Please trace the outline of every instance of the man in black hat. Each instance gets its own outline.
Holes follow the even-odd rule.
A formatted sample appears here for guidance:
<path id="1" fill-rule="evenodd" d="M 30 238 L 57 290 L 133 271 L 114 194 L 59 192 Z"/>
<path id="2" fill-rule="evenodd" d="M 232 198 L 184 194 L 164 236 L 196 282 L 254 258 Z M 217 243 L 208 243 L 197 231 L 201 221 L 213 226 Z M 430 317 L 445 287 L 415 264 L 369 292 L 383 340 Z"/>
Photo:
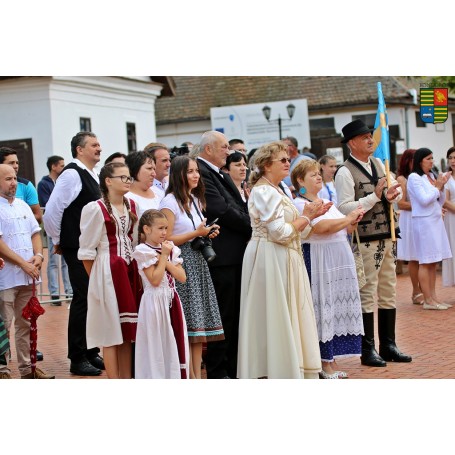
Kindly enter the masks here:
<path id="1" fill-rule="evenodd" d="M 393 179 L 388 189 L 384 165 L 380 160 L 372 156 L 375 149 L 375 144 L 371 129 L 359 118 L 342 127 L 343 138 L 341 142 L 347 144 L 351 155 L 343 164 L 335 176 L 335 183 L 338 199 L 338 208 L 343 214 L 347 214 L 361 204 L 365 212 L 364 216 L 358 227 L 360 242 L 359 249 L 362 255 L 366 279 L 366 284 L 360 290 L 364 328 L 362 339 L 362 348 L 361 363 L 368 366 L 385 367 L 386 361 L 411 362 L 413 358 L 400 352 L 395 343 L 396 299 L 396 245 L 391 239 L 390 212 L 390 204 L 401 199 L 402 194 L 399 184 Z M 375 349 L 374 332 L 374 306 L 377 293 L 378 314 L 379 355 Z"/>

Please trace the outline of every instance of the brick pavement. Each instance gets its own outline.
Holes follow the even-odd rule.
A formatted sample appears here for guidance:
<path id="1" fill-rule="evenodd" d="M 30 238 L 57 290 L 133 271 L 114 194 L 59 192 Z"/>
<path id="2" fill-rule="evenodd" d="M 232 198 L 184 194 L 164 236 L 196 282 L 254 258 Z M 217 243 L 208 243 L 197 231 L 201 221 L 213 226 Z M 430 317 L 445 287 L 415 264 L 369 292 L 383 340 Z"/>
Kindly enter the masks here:
<path id="1" fill-rule="evenodd" d="M 358 358 L 339 359 L 338 365 L 349 373 L 351 379 L 370 379 L 415 378 L 421 379 L 428 378 L 455 378 L 455 317 L 455 306 L 445 311 L 426 311 L 419 305 L 411 304 L 411 297 L 412 289 L 405 265 L 402 274 L 398 274 L 397 291 L 397 345 L 404 353 L 412 355 L 413 361 L 408 364 L 396 364 L 390 361 L 385 368 L 362 367 Z M 58 379 L 81 378 L 70 374 L 69 369 L 69 361 L 66 357 L 68 309 L 68 303 L 64 302 L 61 307 L 54 307 L 44 303 L 45 314 L 38 319 L 38 346 L 44 355 L 44 362 L 38 362 L 38 366 L 50 373 L 55 374 Z M 442 300 L 451 303 L 455 303 L 455 297 L 454 288 L 442 288 L 441 283 L 441 273 L 438 269 L 437 278 L 437 291 Z M 13 348 L 13 359 L 11 366 L 14 379 L 19 377 L 15 360 L 15 352 Z M 106 378 L 106 372 L 99 377 L 82 379 L 95 379 Z M 47 287 L 44 276 L 43 292 L 47 292 Z M 377 333 L 376 335 L 376 348 L 378 349 Z M 44 296 L 42 300 L 48 299 Z"/>

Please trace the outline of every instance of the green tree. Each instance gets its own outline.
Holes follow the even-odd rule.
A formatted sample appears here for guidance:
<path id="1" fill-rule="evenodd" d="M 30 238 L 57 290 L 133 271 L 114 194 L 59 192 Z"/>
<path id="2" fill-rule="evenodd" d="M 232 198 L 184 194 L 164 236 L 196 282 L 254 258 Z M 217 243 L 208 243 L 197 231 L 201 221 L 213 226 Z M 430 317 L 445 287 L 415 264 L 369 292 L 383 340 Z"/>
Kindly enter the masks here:
<path id="1" fill-rule="evenodd" d="M 448 87 L 450 92 L 455 92 L 455 76 L 435 76 L 430 78 L 430 84 L 435 86 L 444 87 Z"/>

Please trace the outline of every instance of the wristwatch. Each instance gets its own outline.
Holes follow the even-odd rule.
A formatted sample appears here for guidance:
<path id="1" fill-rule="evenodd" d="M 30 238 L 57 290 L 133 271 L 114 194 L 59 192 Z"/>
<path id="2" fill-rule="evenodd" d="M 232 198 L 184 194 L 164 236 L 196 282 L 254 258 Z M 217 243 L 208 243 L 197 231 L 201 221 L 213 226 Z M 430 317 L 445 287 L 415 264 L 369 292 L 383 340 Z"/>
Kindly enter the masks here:
<path id="1" fill-rule="evenodd" d="M 35 256 L 39 256 L 44 262 L 44 258 L 43 254 L 39 253 L 36 253 Z"/>

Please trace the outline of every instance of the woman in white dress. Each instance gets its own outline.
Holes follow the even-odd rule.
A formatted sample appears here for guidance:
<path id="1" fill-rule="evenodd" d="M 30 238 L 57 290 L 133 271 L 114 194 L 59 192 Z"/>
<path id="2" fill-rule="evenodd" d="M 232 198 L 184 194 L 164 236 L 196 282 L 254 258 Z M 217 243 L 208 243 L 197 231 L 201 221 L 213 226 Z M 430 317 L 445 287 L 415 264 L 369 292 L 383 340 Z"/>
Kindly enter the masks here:
<path id="1" fill-rule="evenodd" d="M 136 339 L 137 316 L 141 292 L 140 280 L 136 262 L 133 258 L 133 239 L 137 239 L 137 216 L 134 202 L 124 196 L 130 188 L 131 179 L 127 165 L 115 162 L 104 166 L 100 173 L 100 187 L 102 196 L 100 200 L 88 203 L 82 210 L 80 224 L 81 232 L 78 259 L 82 261 L 89 277 L 87 300 L 87 348 L 103 347 L 103 356 L 108 378 L 132 378 L 132 344 Z"/>
<path id="2" fill-rule="evenodd" d="M 448 161 L 450 177 L 445 186 L 446 198 L 445 202 L 443 206 L 447 211 L 444 217 L 444 222 L 449 242 L 452 252 L 455 251 L 455 147 L 451 147 L 448 151 L 446 156 Z M 442 265 L 442 280 L 443 286 L 455 286 L 455 255 L 451 258 L 443 260 Z"/>
<path id="3" fill-rule="evenodd" d="M 423 294 L 420 288 L 418 276 L 419 264 L 416 255 L 415 247 L 413 239 L 411 204 L 407 190 L 407 180 L 413 168 L 413 161 L 416 149 L 406 149 L 402 156 L 397 172 L 397 182 L 400 183 L 402 191 L 402 198 L 397 204 L 400 211 L 399 221 L 400 233 L 400 238 L 397 239 L 397 259 L 403 261 L 407 261 L 409 274 L 413 290 L 411 299 L 413 304 L 423 304 L 424 300 Z"/>
<path id="4" fill-rule="evenodd" d="M 280 141 L 264 145 L 255 153 L 255 167 L 250 176 L 252 188 L 248 202 L 248 206 L 253 232 L 243 258 L 239 334 L 238 378 L 317 378 L 321 365 L 316 324 L 310 287 L 300 246 L 300 235 L 311 224 L 311 219 L 324 213 L 330 208 L 319 201 L 307 205 L 302 215 L 277 185 L 289 174 L 290 164 L 286 144 Z"/>
<path id="5" fill-rule="evenodd" d="M 439 301 L 436 295 L 436 266 L 438 262 L 453 257 L 442 218 L 442 207 L 445 201 L 444 186 L 450 177 L 449 173 L 439 174 L 437 179 L 431 171 L 433 164 L 433 152 L 427 148 L 419 148 L 414 156 L 413 172 L 409 175 L 407 188 L 412 208 L 412 226 L 416 255 L 419 262 L 419 283 L 424 296 L 423 309 L 446 310 L 452 305 Z"/>
<path id="6" fill-rule="evenodd" d="M 334 184 L 334 176 L 337 170 L 337 165 L 336 158 L 330 155 L 323 155 L 318 161 L 320 165 L 321 173 L 323 181 L 323 185 L 321 189 L 318 194 L 318 198 L 326 199 L 333 202 L 336 207 L 337 203 L 337 197 L 336 190 Z"/>
<path id="7" fill-rule="evenodd" d="M 319 339 L 322 364 L 321 378 L 326 379 L 346 378 L 347 374 L 338 367 L 336 359 L 361 355 L 362 334 L 364 335 L 361 303 L 355 261 L 347 238 L 356 228 L 364 213 L 361 206 L 344 216 L 333 204 L 326 214 L 313 220 L 313 229 L 310 236 L 302 239 L 302 247 L 304 258 L 310 281 Z M 313 160 L 302 160 L 293 170 L 291 176 L 293 186 L 298 192 L 298 196 L 293 201 L 298 210 L 302 211 L 306 205 L 316 201 L 323 183 L 319 164 Z M 326 198 L 323 202 L 329 202 Z"/>
<path id="8" fill-rule="evenodd" d="M 130 173 L 134 180 L 131 185 L 130 191 L 125 196 L 134 200 L 138 207 L 138 215 L 139 219 L 145 211 L 149 209 L 158 209 L 162 198 L 153 191 L 153 183 L 156 175 L 155 168 L 156 170 L 155 162 L 146 152 L 141 151 L 130 153 L 126 159 L 126 163 L 129 167 Z"/>

